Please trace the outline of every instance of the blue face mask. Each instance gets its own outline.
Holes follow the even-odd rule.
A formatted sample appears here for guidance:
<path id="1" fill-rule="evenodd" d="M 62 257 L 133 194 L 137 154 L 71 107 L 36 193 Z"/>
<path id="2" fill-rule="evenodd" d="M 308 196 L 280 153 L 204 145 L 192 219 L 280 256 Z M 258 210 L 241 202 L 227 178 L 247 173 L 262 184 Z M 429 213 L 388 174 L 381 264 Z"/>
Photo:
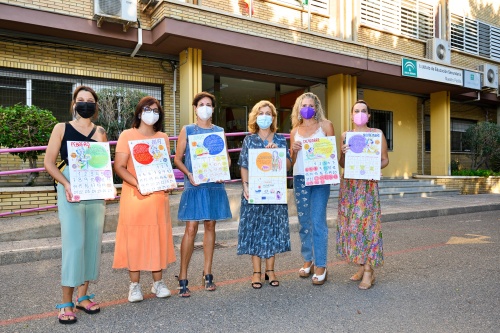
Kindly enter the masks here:
<path id="1" fill-rule="evenodd" d="M 273 119 L 272 116 L 268 115 L 261 115 L 257 116 L 257 125 L 262 129 L 266 129 L 270 127 L 272 123 Z"/>

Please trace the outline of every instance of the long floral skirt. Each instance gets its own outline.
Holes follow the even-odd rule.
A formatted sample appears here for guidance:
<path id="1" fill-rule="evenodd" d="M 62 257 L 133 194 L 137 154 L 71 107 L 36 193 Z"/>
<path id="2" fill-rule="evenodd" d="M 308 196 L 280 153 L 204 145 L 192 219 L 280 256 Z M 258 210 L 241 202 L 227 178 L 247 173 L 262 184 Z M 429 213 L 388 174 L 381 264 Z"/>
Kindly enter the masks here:
<path id="1" fill-rule="evenodd" d="M 372 266 L 377 267 L 383 265 L 383 243 L 381 227 L 381 212 L 378 187 L 378 182 L 373 181 L 350 179 L 342 179 L 340 185 L 338 214 L 337 233 L 336 237 L 337 245 L 337 252 L 343 259 L 356 264 L 364 264 L 369 260 Z"/>

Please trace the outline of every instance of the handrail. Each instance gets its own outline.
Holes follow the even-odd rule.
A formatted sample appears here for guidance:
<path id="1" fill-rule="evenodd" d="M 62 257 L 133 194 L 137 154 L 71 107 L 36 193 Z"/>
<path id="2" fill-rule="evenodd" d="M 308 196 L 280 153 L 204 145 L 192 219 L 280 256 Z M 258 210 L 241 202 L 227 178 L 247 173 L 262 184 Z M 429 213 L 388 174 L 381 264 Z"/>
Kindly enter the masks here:
<path id="1" fill-rule="evenodd" d="M 0 217 L 3 217 L 11 215 L 41 211 L 57 208 L 57 205 L 52 205 L 50 206 L 46 206 L 27 209 L 23 209 L 15 211 L 9 212 L 1 212 Z M 46 150 L 47 146 L 34 146 L 32 147 L 6 148 L 0 149 L 0 154 L 4 153 L 23 152 L 41 150 Z M 46 171 L 45 168 L 35 168 L 33 169 L 25 169 L 4 171 L 0 171 L 0 176 L 11 175 L 16 174 L 38 172 L 42 172 Z M 250 132 L 234 132 L 232 133 L 225 133 L 225 137 L 230 137 L 241 136 L 250 134 Z M 241 151 L 241 148 L 231 148 L 233 149 L 228 149 L 228 153 L 237 152 Z M 232 183 L 241 182 L 241 179 L 235 179 L 231 180 L 225 181 L 225 183 Z M 169 141 L 177 141 L 178 135 L 173 137 L 169 137 Z M 287 133 L 279 133 L 289 139 L 290 135 Z M 178 191 L 182 191 L 185 187 L 179 187 L 174 190 Z M 116 145 L 117 141 L 109 141 L 110 145 Z M 121 198 L 117 196 L 114 200 Z M 176 155 L 170 155 L 170 157 L 174 157 Z"/>

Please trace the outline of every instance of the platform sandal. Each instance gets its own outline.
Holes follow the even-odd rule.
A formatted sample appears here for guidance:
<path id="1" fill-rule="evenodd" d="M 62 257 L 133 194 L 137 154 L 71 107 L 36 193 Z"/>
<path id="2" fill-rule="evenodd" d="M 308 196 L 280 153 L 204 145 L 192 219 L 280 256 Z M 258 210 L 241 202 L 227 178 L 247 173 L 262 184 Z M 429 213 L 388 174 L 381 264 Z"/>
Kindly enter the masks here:
<path id="1" fill-rule="evenodd" d="M 95 314 L 100 312 L 100 308 L 94 309 L 90 309 L 93 307 L 99 304 L 96 304 L 98 303 L 92 301 L 86 306 L 78 305 L 83 301 L 93 299 L 95 295 L 93 294 L 89 295 L 85 295 L 76 299 L 76 304 L 77 302 L 76 308 L 83 311 L 88 314 Z"/>
<path id="2" fill-rule="evenodd" d="M 308 267 L 303 267 L 299 269 L 299 276 L 303 278 L 306 278 L 310 276 L 314 271 L 314 265 L 311 261 L 311 265 Z"/>
<path id="3" fill-rule="evenodd" d="M 270 286 L 276 287 L 280 285 L 280 284 L 278 280 L 270 280 L 269 275 L 268 276 L 267 272 L 274 272 L 274 270 L 266 270 L 265 276 L 265 280 L 268 281 L 269 281 Z"/>
<path id="4" fill-rule="evenodd" d="M 68 303 L 58 304 L 56 305 L 56 309 L 60 310 L 58 316 L 59 323 L 64 324 L 73 324 L 77 322 L 77 319 L 75 313 L 71 311 L 68 312 L 64 310 L 64 308 L 69 307 L 73 308 L 75 303 L 71 302 L 66 302 Z M 69 318 L 67 319 L 62 319 L 65 317 Z M 68 317 L 73 317 L 73 319 L 69 319 L 70 318 Z"/>
<path id="5" fill-rule="evenodd" d="M 214 291 L 216 290 L 216 286 L 214 282 L 213 281 L 213 275 L 211 274 L 207 274 L 205 275 L 203 271 L 202 285 L 206 286 L 205 287 L 205 290 L 210 291 Z"/>
<path id="6" fill-rule="evenodd" d="M 190 297 L 190 290 L 187 288 L 188 284 L 188 280 L 186 279 L 182 279 L 184 280 L 179 280 L 179 285 L 178 290 L 179 288 L 179 294 L 178 292 L 179 297 Z"/>

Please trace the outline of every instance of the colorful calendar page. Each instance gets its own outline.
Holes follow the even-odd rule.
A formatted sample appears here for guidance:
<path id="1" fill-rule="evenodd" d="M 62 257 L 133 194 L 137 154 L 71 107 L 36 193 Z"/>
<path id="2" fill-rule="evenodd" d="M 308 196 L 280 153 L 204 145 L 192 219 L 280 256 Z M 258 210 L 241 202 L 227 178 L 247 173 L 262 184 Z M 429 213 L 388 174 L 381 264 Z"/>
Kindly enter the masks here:
<path id="1" fill-rule="evenodd" d="M 276 148 L 274 149 L 249 149 L 249 177 L 248 181 L 249 195 L 248 203 L 252 204 L 287 204 L 286 162 L 286 148 Z"/>
<path id="2" fill-rule="evenodd" d="M 190 156 L 192 164 L 192 171 L 195 183 L 197 184 L 213 182 L 230 179 L 229 166 L 227 158 L 227 150 L 223 132 L 215 132 L 217 133 L 212 133 L 189 135 L 188 139 L 190 146 Z"/>
<path id="3" fill-rule="evenodd" d="M 344 177 L 353 179 L 380 180 L 381 160 L 381 149 L 382 133 L 378 132 L 346 132 L 346 142 L 350 147 L 345 156 L 345 160 Z"/>
<path id="4" fill-rule="evenodd" d="M 305 139 L 302 142 L 302 152 L 304 168 L 305 184 L 307 186 L 330 184 L 339 184 L 340 182 L 338 163 L 337 158 L 336 141 L 334 136 L 328 137 Z"/>
<path id="5" fill-rule="evenodd" d="M 171 189 L 176 188 L 177 186 L 170 159 L 169 151 L 164 138 L 136 140 L 129 141 L 129 146 L 137 177 L 139 188 L 142 194 Z"/>
<path id="6" fill-rule="evenodd" d="M 109 143 L 107 142 L 93 142 L 67 141 L 68 159 L 68 163 L 70 178 L 71 190 L 73 194 L 73 200 L 77 201 L 114 198 L 115 192 L 114 188 Z"/>

